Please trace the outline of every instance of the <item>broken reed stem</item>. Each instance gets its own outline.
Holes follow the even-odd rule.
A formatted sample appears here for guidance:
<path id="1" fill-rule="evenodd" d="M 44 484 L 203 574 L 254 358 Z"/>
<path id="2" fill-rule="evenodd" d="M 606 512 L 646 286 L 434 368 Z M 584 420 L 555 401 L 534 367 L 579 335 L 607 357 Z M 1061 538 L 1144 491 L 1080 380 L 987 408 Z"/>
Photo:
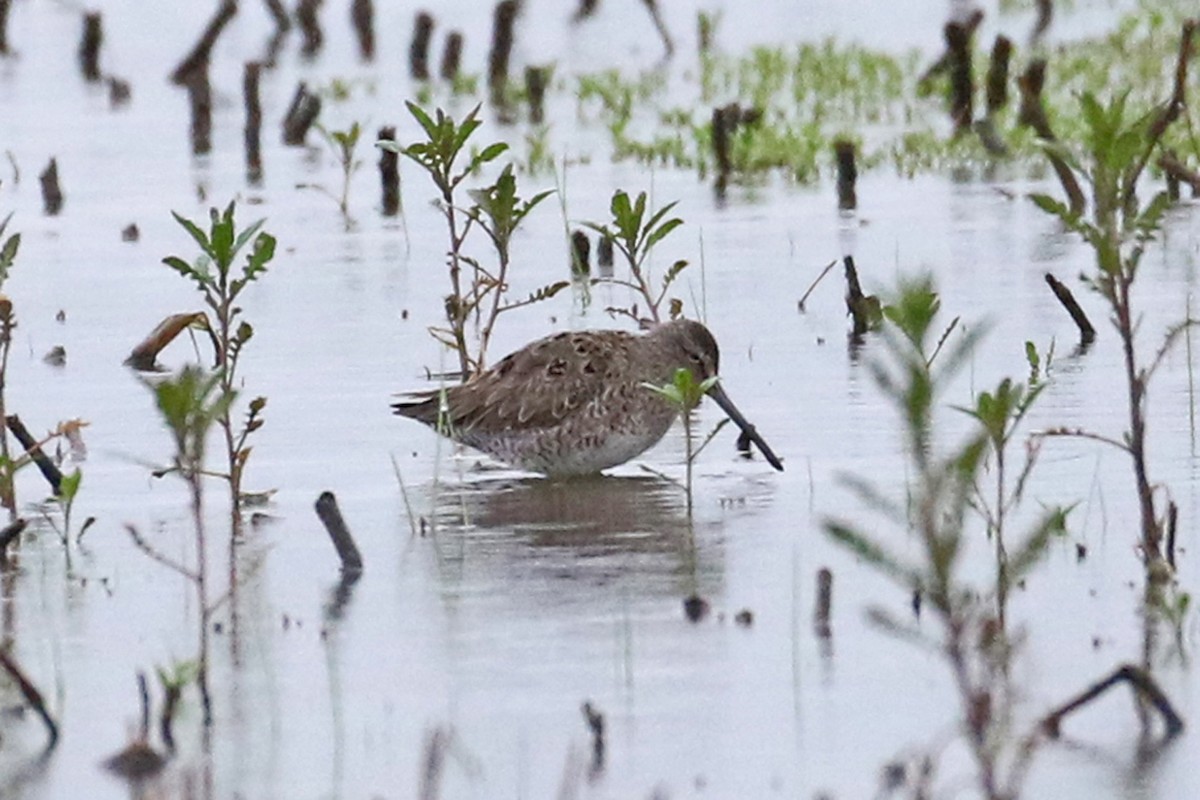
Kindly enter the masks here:
<path id="1" fill-rule="evenodd" d="M 213 103 L 211 86 L 208 75 L 207 62 L 188 73 L 184 84 L 188 94 L 190 113 L 190 136 L 193 156 L 207 155 L 212 150 L 212 107 Z"/>
<path id="2" fill-rule="evenodd" d="M 535 124 L 541 124 L 544 120 L 544 103 L 546 90 L 552 70 L 550 67 L 527 66 L 524 71 L 524 76 L 526 91 L 530 106 L 530 121 Z"/>
<path id="3" fill-rule="evenodd" d="M 144 671 L 138 671 L 137 676 L 141 713 L 139 735 L 140 740 L 144 742 L 148 740 L 149 736 L 150 716 L 150 699 L 147 679 Z"/>
<path id="4" fill-rule="evenodd" d="M 360 55 L 364 61 L 369 62 L 373 60 L 375 52 L 374 12 L 372 0 L 353 0 L 351 11 L 352 22 L 359 48 Z"/>
<path id="5" fill-rule="evenodd" d="M 330 536 L 341 562 L 343 573 L 355 574 L 363 572 L 363 563 L 361 555 L 345 522 L 338 507 L 335 495 L 329 491 L 324 491 L 315 503 L 316 512 Z"/>
<path id="6" fill-rule="evenodd" d="M 1178 505 L 1173 501 L 1169 501 L 1166 530 L 1166 551 L 1165 555 L 1167 562 L 1174 572 L 1176 569 L 1176 541 L 1178 518 Z"/>
<path id="7" fill-rule="evenodd" d="M 190 312 L 171 315 L 162 320 L 148 336 L 133 349 L 123 364 L 139 371 L 157 371 L 156 356 L 181 333 L 190 327 L 198 327 L 208 332 L 215 350 L 218 344 L 209 324 L 207 316 L 202 312 Z"/>
<path id="8" fill-rule="evenodd" d="M 48 216 L 55 216 L 60 212 L 64 203 L 64 196 L 60 188 L 56 158 L 52 157 L 47 166 L 39 175 L 39 180 L 43 202 L 44 213 Z"/>
<path id="9" fill-rule="evenodd" d="M 318 17 L 318 13 L 323 0 L 300 0 L 296 8 L 295 14 L 297 23 L 301 31 L 303 41 L 301 52 L 304 57 L 310 58 L 316 55 L 323 45 L 323 34 Z"/>
<path id="10" fill-rule="evenodd" d="M 1193 40 L 1200 20 L 1190 19 L 1183 22 L 1171 97 L 1160 109 L 1148 132 L 1142 154 L 1136 166 L 1130 171 L 1126 184 L 1126 194 L 1121 198 L 1122 206 L 1127 208 L 1131 206 L 1138 179 L 1169 126 L 1179 118 L 1186 104 L 1186 90 L 1189 65 L 1193 51 Z"/>
<path id="11" fill-rule="evenodd" d="M 11 0 L 0 0 L 0 55 L 9 55 L 11 51 L 8 41 L 7 34 L 7 28 L 9 13 L 11 5 Z"/>
<path id="12" fill-rule="evenodd" d="M 97 82 L 101 79 L 102 75 L 99 65 L 99 54 L 103 39 L 102 21 L 100 12 L 86 12 L 83 17 L 84 27 L 78 54 L 81 71 L 85 79 L 89 82 Z"/>
<path id="13" fill-rule="evenodd" d="M 247 179 L 254 186 L 262 181 L 261 138 L 262 112 L 260 97 L 260 81 L 262 66 L 259 62 L 248 62 L 244 65 L 243 78 L 243 95 L 245 111 L 244 142 Z"/>
<path id="14" fill-rule="evenodd" d="M 1019 123 L 1031 127 L 1039 138 L 1049 142 L 1055 142 L 1056 138 L 1049 124 L 1045 111 L 1042 95 L 1045 79 L 1046 63 L 1044 59 L 1035 59 L 1018 79 L 1018 85 L 1020 92 Z M 1072 214 L 1079 215 L 1083 213 L 1086 207 L 1085 197 L 1071 168 L 1053 150 L 1046 150 L 1046 154 L 1068 198 L 1068 205 Z"/>
<path id="15" fill-rule="evenodd" d="M 7 551 L 9 546 L 16 541 L 27 526 L 27 521 L 22 518 L 18 518 L 0 530 L 0 567 L 8 567 L 8 561 Z"/>
<path id="16" fill-rule="evenodd" d="M 510 59 L 514 38 L 514 30 L 516 18 L 520 10 L 520 3 L 515 0 L 503 0 L 494 8 L 492 39 L 488 57 L 488 85 L 492 104 L 498 106 L 505 105 Z"/>
<path id="17" fill-rule="evenodd" d="M 868 300 L 862 291 L 853 257 L 848 255 L 843 258 L 847 283 L 846 304 L 853 321 L 852 335 L 859 338 L 870 330 L 872 323 L 872 317 Z"/>
<path id="18" fill-rule="evenodd" d="M 952 22 L 946 25 L 944 31 L 949 59 L 949 73 L 950 81 L 949 94 L 951 118 L 955 127 L 955 136 L 960 135 L 970 130 L 973 118 L 973 100 L 974 90 L 971 51 L 971 44 L 975 25 Z"/>
<path id="19" fill-rule="evenodd" d="M 418 796 L 419 800 L 438 800 L 441 796 L 441 780 L 450 738 L 450 733 L 439 727 L 427 734 L 422 762 L 423 768 L 419 777 Z"/>
<path id="20" fill-rule="evenodd" d="M 380 153 L 379 166 L 381 185 L 381 200 L 382 212 L 384 216 L 395 216 L 399 213 L 400 205 L 400 190 L 399 159 L 397 153 L 385 148 L 379 148 Z M 384 126 L 378 130 L 378 141 L 397 142 L 395 126 Z"/>
<path id="21" fill-rule="evenodd" d="M 598 710 L 588 701 L 583 704 L 581 709 L 584 715 L 585 721 L 592 736 L 592 758 L 589 770 L 589 775 L 592 781 L 604 772 L 606 757 L 605 722 L 603 713 Z"/>
<path id="22" fill-rule="evenodd" d="M 814 615 L 814 630 L 817 636 L 822 639 L 828 639 L 831 635 L 830 619 L 832 599 L 833 578 L 832 571 L 827 568 L 823 567 L 817 571 L 817 594 Z"/>
<path id="23" fill-rule="evenodd" d="M 308 92 L 305 82 L 300 82 L 294 95 L 283 123 L 283 141 L 286 146 L 303 146 L 308 131 L 319 115 L 321 107 L 321 100 L 319 96 Z"/>
<path id="24" fill-rule="evenodd" d="M 26 451 L 50 485 L 54 495 L 59 497 L 63 477 L 61 472 L 51 459 L 47 456 L 34 438 L 28 431 L 17 415 L 13 414 L 6 417 L 5 421 L 8 429 Z"/>
<path id="25" fill-rule="evenodd" d="M 669 58 L 674 55 L 675 46 L 662 16 L 656 0 L 642 0 L 650 14 L 656 29 L 665 47 L 665 56 Z"/>
<path id="26" fill-rule="evenodd" d="M 169 753 L 174 754 L 176 749 L 176 745 L 173 733 L 173 725 L 175 714 L 181 695 L 181 688 L 173 683 L 164 684 L 164 697 L 162 709 L 159 718 L 159 734 L 163 744 Z"/>
<path id="27" fill-rule="evenodd" d="M 224 0 L 192 49 L 171 73 L 171 81 L 177 85 L 186 85 L 191 75 L 197 71 L 207 71 L 212 49 L 224 28 L 237 13 L 237 0 Z"/>
<path id="28" fill-rule="evenodd" d="M 989 118 L 1002 110 L 1007 104 L 1009 99 L 1008 86 L 1008 78 L 1013 46 L 1011 40 L 1000 34 L 995 40 L 991 53 L 986 82 L 986 114 Z"/>
<path id="29" fill-rule="evenodd" d="M 1096 332 L 1086 314 L 1077 302 L 1069 288 L 1056 279 L 1051 273 L 1045 273 L 1045 280 L 1059 301 L 1068 312 L 1079 329 L 1081 344 L 1086 345 L 1090 344 L 1095 340 Z"/>
<path id="30" fill-rule="evenodd" d="M 597 266 L 600 267 L 602 272 L 606 269 L 611 273 L 614 263 L 614 243 L 612 239 L 602 236 L 597 243 Z"/>
<path id="31" fill-rule="evenodd" d="M 1166 727 L 1165 738 L 1170 739 L 1182 732 L 1185 724 L 1165 694 L 1147 671 L 1135 665 L 1127 664 L 1116 669 L 1112 674 L 1088 688 L 1074 698 L 1045 716 L 1037 727 L 1050 738 L 1057 738 L 1060 734 L 1062 720 L 1068 714 L 1085 705 L 1119 683 L 1128 683 L 1138 699 L 1149 703 L 1161 715 Z"/>
<path id="32" fill-rule="evenodd" d="M 413 35 L 409 50 L 409 60 L 410 76 L 415 80 L 429 80 L 428 56 L 434 23 L 432 15 L 425 11 L 421 11 L 416 14 Z"/>
<path id="33" fill-rule="evenodd" d="M 459 74 L 463 44 L 463 35 L 457 31 L 452 31 L 447 37 L 442 56 L 439 72 L 441 78 L 449 82 L 455 81 Z"/>
<path id="34" fill-rule="evenodd" d="M 26 702 L 38 715 L 42 720 L 47 730 L 48 740 L 46 747 L 46 752 L 53 750 L 56 746 L 59 735 L 58 727 L 46 706 L 41 693 L 27 677 L 13 658 L 4 649 L 0 649 L 0 665 L 17 686 Z"/>
<path id="35" fill-rule="evenodd" d="M 844 210 L 853 210 L 857 207 L 856 181 L 858 176 L 856 164 L 856 148 L 852 141 L 845 139 L 839 139 L 834 142 L 833 147 L 835 152 L 837 180 L 838 208 Z"/>
<path id="36" fill-rule="evenodd" d="M 1051 24 L 1053 19 L 1053 0 L 1035 0 L 1035 4 L 1037 9 L 1037 17 L 1030 36 L 1030 46 L 1036 46 Z"/>
<path id="37" fill-rule="evenodd" d="M 571 275 L 578 277 L 585 277 L 590 274 L 590 241 L 586 233 L 580 229 L 576 229 L 571 235 L 571 265 Z"/>

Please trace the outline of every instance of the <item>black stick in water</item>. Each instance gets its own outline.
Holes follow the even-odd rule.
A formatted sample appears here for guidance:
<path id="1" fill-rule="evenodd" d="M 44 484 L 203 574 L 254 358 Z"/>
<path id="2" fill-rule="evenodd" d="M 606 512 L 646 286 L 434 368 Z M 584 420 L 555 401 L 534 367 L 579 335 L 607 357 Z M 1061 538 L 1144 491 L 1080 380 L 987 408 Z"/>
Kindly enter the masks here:
<path id="1" fill-rule="evenodd" d="M 342 564 L 343 574 L 357 574 L 363 572 L 363 563 L 362 558 L 350 532 L 344 521 L 337 504 L 336 498 L 332 492 L 324 491 L 315 503 L 316 512 L 329 533 Z"/>
<path id="2" fill-rule="evenodd" d="M 441 78 L 449 82 L 456 80 L 459 74 L 463 44 L 463 35 L 457 31 L 452 31 L 447 37 L 444 48 L 439 73 Z"/>
<path id="3" fill-rule="evenodd" d="M 379 148 L 380 152 L 379 167 L 382 197 L 381 203 L 384 216 L 397 216 L 400 206 L 400 186 L 398 153 L 387 149 Z M 396 130 L 394 126 L 383 126 L 378 133 L 378 140 L 396 142 Z"/>
<path id="4" fill-rule="evenodd" d="M 188 94 L 191 121 L 190 126 L 190 136 L 193 155 L 204 155 L 211 152 L 212 116 L 212 91 L 208 75 L 207 62 L 200 67 L 188 73 L 184 84 Z"/>
<path id="5" fill-rule="evenodd" d="M 321 107 L 321 101 L 319 96 L 309 93 L 305 83 L 301 82 L 298 87 L 283 123 L 283 140 L 285 145 L 292 146 L 303 146 L 307 132 L 319 115 Z"/>
<path id="6" fill-rule="evenodd" d="M 415 16 L 413 37 L 410 45 L 409 56 L 410 76 L 415 80 L 429 80 L 428 56 L 434 25 L 434 18 L 427 12 L 421 11 Z"/>
<path id="7" fill-rule="evenodd" d="M 955 128 L 956 135 L 969 131 L 973 120 L 973 101 L 974 89 L 971 52 L 971 46 L 974 27 L 964 23 L 952 22 L 945 26 L 945 36 L 949 58 L 950 96 L 950 112 Z"/>
<path id="8" fill-rule="evenodd" d="M 833 145 L 835 153 L 837 169 L 837 183 L 838 205 L 839 209 L 852 210 L 857 207 L 856 184 L 857 174 L 856 159 L 856 149 L 854 143 L 846 139 L 837 139 Z"/>
<path id="9" fill-rule="evenodd" d="M 590 241 L 586 233 L 580 229 L 576 229 L 571 235 L 571 272 L 574 277 L 587 277 L 590 273 Z"/>
<path id="10" fill-rule="evenodd" d="M 29 455 L 50 485 L 54 495 L 58 496 L 61 491 L 62 473 L 54 463 L 44 452 L 38 444 L 36 439 L 30 434 L 18 416 L 14 414 L 6 417 L 6 424 L 9 430 Z"/>
<path id="11" fill-rule="evenodd" d="M 211 52 L 221 32 L 237 13 L 237 0 L 225 0 L 220 7 L 193 48 L 172 73 L 171 80 L 175 85 L 186 85 L 192 73 L 199 71 L 207 72 Z"/>
<path id="12" fill-rule="evenodd" d="M 353 26 L 359 46 L 360 54 L 363 60 L 369 62 L 373 60 L 375 52 L 374 12 L 372 0 L 353 0 L 351 12 Z"/>
<path id="13" fill-rule="evenodd" d="M 11 0 L 0 0 L 0 55 L 7 55 L 11 53 L 7 35 L 7 24 L 11 4 Z"/>
<path id="14" fill-rule="evenodd" d="M 319 52 L 323 44 L 324 37 L 318 17 L 318 13 L 323 0 L 300 0 L 295 13 L 297 22 L 302 34 L 303 41 L 301 52 L 304 57 L 311 58 Z"/>
<path id="15" fill-rule="evenodd" d="M 991 116 L 999 112 L 1008 103 L 1008 78 L 1013 46 L 1011 40 L 1000 34 L 995 40 L 991 53 L 989 68 L 986 80 L 986 115 Z"/>
<path id="16" fill-rule="evenodd" d="M 534 66 L 526 66 L 524 73 L 526 91 L 530 105 L 530 121 L 535 124 L 541 124 L 544 120 L 544 102 L 546 90 L 553 68 L 545 66 L 540 67 Z"/>
<path id="17" fill-rule="evenodd" d="M 64 202 L 64 195 L 60 189 L 56 158 L 51 158 L 47 166 L 39 176 L 44 212 L 48 216 L 55 216 L 60 212 Z"/>
<path id="18" fill-rule="evenodd" d="M 244 65 L 243 80 L 243 93 L 246 118 L 244 130 L 244 138 L 245 156 L 248 182 L 252 185 L 258 185 L 262 182 L 261 137 L 262 113 L 260 98 L 260 78 L 262 66 L 259 62 L 249 62 Z"/>
<path id="19" fill-rule="evenodd" d="M 79 52 L 79 58 L 81 70 L 86 80 L 90 82 L 96 82 L 100 80 L 102 75 L 99 65 L 99 55 L 103 37 L 102 23 L 100 12 L 87 12 L 83 16 L 84 26 Z"/>
<path id="20" fill-rule="evenodd" d="M 495 6 L 493 18 L 493 34 L 488 59 L 488 83 L 492 105 L 505 106 L 505 92 L 508 80 L 510 58 L 513 45 L 515 21 L 520 9 L 519 0 L 503 0 Z"/>
<path id="21" fill-rule="evenodd" d="M 1089 345 L 1096 339 L 1096 332 L 1086 314 L 1077 302 L 1069 288 L 1056 279 L 1051 273 L 1045 273 L 1045 280 L 1059 301 L 1066 309 L 1079 329 L 1081 345 Z"/>

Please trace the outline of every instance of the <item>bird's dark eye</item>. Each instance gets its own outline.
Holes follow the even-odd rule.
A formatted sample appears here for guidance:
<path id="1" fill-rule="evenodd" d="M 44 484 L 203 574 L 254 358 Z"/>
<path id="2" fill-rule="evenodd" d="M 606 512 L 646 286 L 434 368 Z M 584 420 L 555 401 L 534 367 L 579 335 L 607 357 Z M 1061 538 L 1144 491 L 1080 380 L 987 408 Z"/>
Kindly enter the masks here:
<path id="1" fill-rule="evenodd" d="M 689 354 L 689 359 L 693 362 L 697 364 L 702 363 L 702 359 L 700 355 L 695 353 Z"/>

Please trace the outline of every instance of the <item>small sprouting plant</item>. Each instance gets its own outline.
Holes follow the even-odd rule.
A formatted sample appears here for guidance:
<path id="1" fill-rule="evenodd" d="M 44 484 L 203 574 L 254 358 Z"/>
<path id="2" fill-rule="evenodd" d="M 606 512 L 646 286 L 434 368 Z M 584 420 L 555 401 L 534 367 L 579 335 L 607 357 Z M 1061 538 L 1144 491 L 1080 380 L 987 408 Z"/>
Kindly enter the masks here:
<path id="1" fill-rule="evenodd" d="M 236 398 L 236 391 L 226 387 L 222 369 L 208 374 L 197 366 L 188 365 L 173 376 L 145 382 L 154 394 L 157 408 L 172 437 L 174 449 L 171 466 L 161 472 L 178 474 L 188 485 L 192 516 L 194 563 L 190 565 L 166 554 L 148 541 L 132 526 L 126 526 L 136 546 L 156 561 L 184 577 L 194 588 L 198 613 L 198 654 L 196 660 L 196 681 L 200 690 L 206 727 L 212 720 L 211 698 L 208 683 L 209 653 L 209 634 L 212 617 L 220 602 L 211 595 L 208 565 L 208 546 L 203 507 L 203 479 L 206 474 L 206 443 L 213 424 L 223 425 Z"/>
<path id="2" fill-rule="evenodd" d="M 1156 507 L 1155 483 L 1150 479 L 1146 431 L 1147 394 L 1150 381 L 1171 347 L 1193 322 L 1190 318 L 1170 328 L 1153 362 L 1146 366 L 1139 357 L 1137 347 L 1139 316 L 1133 304 L 1133 290 L 1144 251 L 1157 237 L 1170 201 L 1165 192 L 1159 192 L 1143 205 L 1136 192 L 1138 181 L 1168 121 L 1161 109 L 1132 118 L 1123 94 L 1104 105 L 1093 93 L 1084 93 L 1079 100 L 1085 127 L 1080 154 L 1063 144 L 1047 144 L 1047 148 L 1092 189 L 1090 211 L 1086 215 L 1047 195 L 1035 194 L 1030 197 L 1040 208 L 1086 241 L 1095 253 L 1095 270 L 1083 278 L 1108 304 L 1122 346 L 1128 405 L 1129 428 L 1121 438 L 1099 437 L 1127 453 L 1131 459 L 1141 518 L 1140 550 L 1149 573 L 1164 559 L 1163 542 L 1166 521 Z"/>
<path id="3" fill-rule="evenodd" d="M 687 512 L 690 520 L 693 509 L 693 465 L 700 452 L 708 445 L 730 419 L 724 418 L 714 428 L 697 446 L 695 442 L 694 420 L 691 413 L 700 403 L 708 392 L 719 380 L 719 376 L 712 376 L 698 382 L 690 369 L 678 368 L 674 374 L 672 382 L 660 386 L 650 383 L 642 384 L 645 388 L 660 395 L 679 411 L 683 421 L 685 436 L 685 485 Z"/>
<path id="4" fill-rule="evenodd" d="M 532 293 L 529 297 L 518 301 L 506 301 L 511 238 L 526 216 L 552 192 L 546 190 L 528 199 L 520 198 L 511 164 L 506 166 L 493 184 L 467 192 L 475 204 L 468 208 L 460 207 L 457 194 L 462 182 L 506 151 L 509 145 L 499 141 L 478 150 L 467 150 L 468 141 L 481 124 L 478 105 L 458 123 L 439 108 L 433 117 L 410 101 L 407 107 L 426 135 L 426 140 L 403 147 L 392 141 L 379 141 L 377 146 L 406 155 L 424 168 L 439 192 L 439 207 L 445 219 L 449 238 L 448 262 L 451 292 L 446 298 L 445 305 L 448 326 L 431 328 L 431 334 L 457 354 L 462 380 L 485 367 L 487 350 L 497 317 L 504 312 L 552 297 L 569 283 L 556 282 Z M 488 237 L 497 255 L 497 267 L 494 272 L 463 250 L 470 229 L 477 224 Z M 473 354 L 468 339 L 468 327 L 472 323 L 478 327 L 478 345 Z M 464 264 L 470 271 L 464 274 Z"/>
<path id="5" fill-rule="evenodd" d="M 465 311 L 478 313 L 485 304 L 487 309 L 482 318 L 477 355 L 473 362 L 474 370 L 484 369 L 487 348 L 497 319 L 501 313 L 549 298 L 570 284 L 566 281 L 556 282 L 540 289 L 523 300 L 506 302 L 504 298 L 510 262 L 510 248 L 512 236 L 526 216 L 540 203 L 552 194 L 552 190 L 542 191 L 526 201 L 518 196 L 515 178 L 511 164 L 505 166 L 495 183 L 484 188 L 468 191 L 475 204 L 467 211 L 468 217 L 486 233 L 495 250 L 498 262 L 495 274 L 485 269 L 477 260 L 471 262 L 475 272 L 471 296 L 466 302 Z"/>
<path id="6" fill-rule="evenodd" d="M 647 195 L 642 191 L 633 202 L 624 190 L 618 190 L 613 195 L 610 206 L 612 221 L 606 224 L 583 223 L 610 241 L 625 260 L 630 272 L 629 279 L 615 278 L 600 279 L 635 290 L 645 304 L 645 309 L 654 323 L 662 321 L 662 305 L 673 282 L 688 265 L 687 260 L 677 260 L 663 275 L 660 289 L 655 292 L 647 260 L 654 247 L 684 222 L 681 218 L 667 216 L 677 203 L 673 202 L 647 215 Z M 630 308 L 609 308 L 612 313 L 624 315 L 640 322 L 639 307 L 636 301 Z M 671 297 L 668 312 L 671 319 L 677 318 L 683 311 L 682 301 Z"/>
<path id="7" fill-rule="evenodd" d="M 237 370 L 241 353 L 254 334 L 254 329 L 243 317 L 243 308 L 236 302 L 247 286 L 262 277 L 275 253 L 276 239 L 261 229 L 266 220 L 260 220 L 239 231 L 235 219 L 235 203 L 231 202 L 223 212 L 211 208 L 209 232 L 175 212 L 174 217 L 200 247 L 201 255 L 193 264 L 173 255 L 163 259 L 165 264 L 196 284 L 215 320 L 210 326 L 215 338 L 217 368 L 215 373 L 223 396 L 233 397 L 238 380 Z M 244 421 L 240 425 L 234 421 L 232 403 L 225 404 L 217 422 L 224 435 L 227 471 L 220 475 L 229 483 L 234 537 L 240 534 L 242 520 L 243 474 L 252 449 L 248 444 L 249 436 L 262 426 L 266 397 L 256 397 L 248 405 Z M 239 270 L 236 266 L 240 255 L 245 257 Z"/>
<path id="8" fill-rule="evenodd" d="M 933 334 L 940 303 L 930 281 L 924 280 L 902 285 L 897 301 L 883 310 L 889 323 L 882 328 L 885 358 L 873 366 L 876 382 L 901 416 L 910 480 L 906 501 L 896 501 L 857 478 L 847 481 L 861 500 L 899 527 L 915 535 L 919 555 L 913 560 L 900 555 L 876 535 L 851 522 L 830 518 L 823 524 L 828 535 L 931 607 L 941 631 L 936 638 L 881 609 L 872 609 L 872 618 L 890 632 L 940 652 L 951 670 L 960 699 L 962 731 L 974 760 L 981 795 L 992 800 L 1016 797 L 1036 748 L 1038 731 L 1020 740 L 1012 734 L 1017 694 L 1008 677 L 1017 646 L 994 607 L 1030 574 L 1055 536 L 1064 529 L 1066 511 L 1057 507 L 1044 511 L 1021 540 L 1003 552 L 1003 565 L 989 585 L 976 586 L 961 575 L 989 453 L 997 460 L 1027 408 L 1028 394 L 1008 381 L 979 401 L 973 413 L 981 424 L 959 444 L 941 452 L 935 435 L 938 398 L 972 353 L 979 333 L 965 334 L 942 352 L 945 336 L 935 343 Z M 983 518 L 988 532 L 996 536 L 997 514 L 1011 509 L 1011 496 L 1000 485 L 1000 504 Z"/>
<path id="9" fill-rule="evenodd" d="M 481 125 L 479 104 L 458 123 L 439 108 L 433 117 L 413 102 L 406 102 L 407 109 L 424 131 L 426 139 L 404 147 L 393 141 L 379 141 L 376 146 L 405 155 L 424 168 L 439 192 L 439 207 L 446 221 L 449 238 L 448 262 L 451 292 L 446 301 L 446 312 L 449 328 L 444 333 L 448 341 L 434 331 L 435 336 L 457 352 L 462 380 L 466 380 L 471 374 L 471 362 L 466 335 L 469 311 L 464 301 L 468 295 L 464 290 L 462 267 L 465 262 L 463 245 L 471 224 L 470 218 L 463 219 L 455 195 L 460 184 L 483 165 L 498 158 L 508 148 L 506 143 L 497 142 L 467 156 L 465 165 L 459 166 L 459 160 L 470 137 Z"/>
<path id="10" fill-rule="evenodd" d="M 363 164 L 356 156 L 356 150 L 361 137 L 362 129 L 359 122 L 355 121 L 345 130 L 328 130 L 318 124 L 316 127 L 337 159 L 341 173 L 341 187 L 339 192 L 335 193 L 318 184 L 306 185 L 327 195 L 336 202 L 343 217 L 349 224 L 350 218 L 348 210 L 350 188 L 353 176 Z"/>

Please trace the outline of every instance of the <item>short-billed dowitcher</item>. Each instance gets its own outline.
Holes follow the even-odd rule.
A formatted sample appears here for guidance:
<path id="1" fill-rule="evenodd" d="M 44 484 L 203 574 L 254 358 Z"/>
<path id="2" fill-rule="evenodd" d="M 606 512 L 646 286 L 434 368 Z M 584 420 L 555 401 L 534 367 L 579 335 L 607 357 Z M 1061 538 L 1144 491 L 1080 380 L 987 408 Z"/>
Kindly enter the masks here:
<path id="1" fill-rule="evenodd" d="M 557 333 L 532 342 L 461 385 L 413 393 L 393 405 L 396 414 L 421 421 L 456 441 L 483 451 L 511 465 L 552 476 L 593 474 L 633 459 L 659 441 L 677 416 L 677 408 L 643 384 L 663 385 L 672 382 L 677 368 L 689 368 L 698 383 L 718 374 L 718 344 L 704 325 L 690 320 L 678 320 L 659 325 L 644 335 L 608 330 Z M 755 445 L 776 470 L 784 466 L 716 382 L 707 392 Z"/>

